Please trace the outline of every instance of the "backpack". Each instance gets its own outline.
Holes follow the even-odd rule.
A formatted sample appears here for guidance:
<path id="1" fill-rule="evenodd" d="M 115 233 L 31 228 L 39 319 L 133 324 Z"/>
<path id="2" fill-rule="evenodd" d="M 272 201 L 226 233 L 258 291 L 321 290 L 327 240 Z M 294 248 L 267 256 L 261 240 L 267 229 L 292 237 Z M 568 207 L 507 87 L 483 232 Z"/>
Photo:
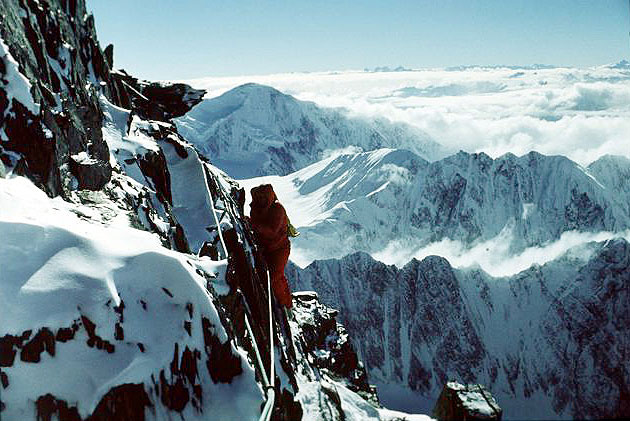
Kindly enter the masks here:
<path id="1" fill-rule="evenodd" d="M 287 216 L 287 236 L 291 238 L 294 238 L 299 236 L 300 234 L 300 232 L 293 226 Z"/>

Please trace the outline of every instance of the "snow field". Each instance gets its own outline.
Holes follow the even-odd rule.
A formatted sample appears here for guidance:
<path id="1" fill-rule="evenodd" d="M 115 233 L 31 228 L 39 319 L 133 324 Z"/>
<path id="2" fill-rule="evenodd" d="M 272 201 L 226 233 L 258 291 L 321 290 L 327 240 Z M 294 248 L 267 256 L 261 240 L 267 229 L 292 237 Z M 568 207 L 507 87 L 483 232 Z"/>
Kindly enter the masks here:
<path id="1" fill-rule="evenodd" d="M 44 352 L 38 364 L 22 363 L 17 355 L 14 366 L 5 368 L 10 380 L 10 387 L 3 391 L 7 420 L 31 416 L 20 412 L 24 397 L 34 400 L 40 395 L 53 391 L 56 397 L 76 406 L 82 416 L 87 416 L 110 388 L 125 383 L 151 383 L 151 376 L 157 378 L 161 369 L 166 369 L 173 357 L 173 345 L 178 342 L 180 353 L 187 347 L 204 351 L 201 317 L 209 319 L 219 340 L 224 343 L 228 338 L 205 286 L 206 279 L 195 271 L 201 266 L 212 276 L 224 276 L 226 262 L 195 261 L 194 257 L 163 249 L 157 235 L 118 225 L 107 226 L 89 222 L 77 215 L 81 206 L 49 198 L 25 178 L 0 179 L 0 236 L 6 244 L 0 249 L 2 328 L 0 335 L 20 335 L 24 330 L 47 326 L 54 334 L 59 328 L 69 327 L 83 316 L 96 325 L 96 334 L 116 347 L 113 353 L 85 346 L 87 336 L 84 329 L 79 329 L 74 339 L 64 343 L 57 342 L 55 358 Z M 231 384 L 213 384 L 203 364 L 199 363 L 200 382 L 204 385 L 203 409 L 205 414 L 212 413 L 235 419 L 256 419 L 262 393 L 254 378 L 254 372 L 243 353 L 233 348 L 240 357 L 243 374 L 234 378 Z M 188 419 L 205 419 L 188 405 L 183 415 Z M 114 326 L 119 321 L 124 329 L 124 340 L 116 340 Z M 123 322 L 112 308 L 123 302 Z M 192 335 L 188 335 L 182 325 L 190 320 Z M 187 303 L 192 303 L 193 317 L 188 316 Z"/>

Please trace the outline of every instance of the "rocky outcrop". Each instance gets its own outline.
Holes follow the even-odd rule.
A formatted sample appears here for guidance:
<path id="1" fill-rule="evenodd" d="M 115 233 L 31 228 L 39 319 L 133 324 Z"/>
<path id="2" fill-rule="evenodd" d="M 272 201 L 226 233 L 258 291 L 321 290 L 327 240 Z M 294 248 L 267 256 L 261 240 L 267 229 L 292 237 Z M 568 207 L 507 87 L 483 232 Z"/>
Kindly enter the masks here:
<path id="1" fill-rule="evenodd" d="M 489 420 L 501 421 L 502 417 L 502 410 L 493 397 L 483 386 L 478 384 L 472 385 L 463 385 L 456 382 L 449 382 L 444 387 L 433 412 L 433 416 L 439 421 L 460 420 L 470 420 L 474 421 Z"/>
<path id="2" fill-rule="evenodd" d="M 72 155 L 83 153 L 104 166 L 109 166 L 109 151 L 101 131 L 101 114 L 98 97 L 100 91 L 111 97 L 118 97 L 122 94 L 109 78 L 109 68 L 98 45 L 93 17 L 87 14 L 84 1 L 52 1 L 36 2 L 21 0 L 10 0 L 0 3 L 0 13 L 3 18 L 0 24 L 0 36 L 7 47 L 3 58 L 5 71 L 7 62 L 14 61 L 29 85 L 21 98 L 12 98 L 0 128 L 6 134 L 0 150 L 16 152 L 20 155 L 12 158 L 20 163 L 21 171 L 40 185 L 51 196 L 63 194 L 62 176 L 63 168 Z"/>
<path id="3" fill-rule="evenodd" d="M 345 384 L 352 390 L 377 407 L 379 403 L 375 387 L 369 384 L 367 374 L 363 365 L 359 359 L 344 327 L 337 322 L 338 311 L 321 304 L 315 292 L 301 292 L 293 294 L 294 300 L 293 314 L 298 327 L 292 333 L 294 337 L 301 341 L 303 349 L 311 365 L 332 378 Z"/>
<path id="4" fill-rule="evenodd" d="M 69 167 L 71 172 L 77 179 L 79 189 L 98 190 L 102 189 L 111 179 L 112 169 L 108 162 L 91 158 L 85 153 L 70 156 Z"/>
<path id="5" fill-rule="evenodd" d="M 142 81 L 130 75 L 123 70 L 119 70 L 111 73 L 112 78 L 121 86 L 127 89 L 129 97 L 129 102 L 123 102 L 121 106 L 134 110 L 145 119 L 164 121 L 183 116 L 192 108 L 201 101 L 206 92 L 205 90 L 196 90 L 187 85 L 179 83 L 174 84 Z"/>
<path id="6" fill-rule="evenodd" d="M 51 421 L 57 419 L 61 421 L 121 421 L 132 420 L 145 421 L 145 409 L 152 406 L 152 405 L 142 384 L 124 384 L 112 388 L 103 398 L 98 404 L 92 415 L 84 419 L 80 415 L 76 407 L 69 405 L 66 401 L 58 399 L 51 394 L 47 394 L 39 398 L 35 402 L 37 421 Z"/>
<path id="7" fill-rule="evenodd" d="M 67 194 L 64 178 L 68 171 L 78 179 L 78 189 L 100 190 L 111 178 L 109 148 L 102 135 L 103 116 L 99 97 L 103 95 L 116 105 L 133 110 L 147 119 L 166 121 L 182 115 L 199 102 L 205 93 L 182 84 L 163 84 L 140 81 L 122 72 L 113 72 L 113 47 L 104 54 L 97 40 L 93 16 L 88 14 L 84 1 L 68 0 L 33 1 L 11 0 L 0 3 L 0 34 L 4 46 L 0 52 L 0 104 L 5 111 L 0 124 L 1 137 L 0 156 L 21 174 L 27 175 L 52 196 Z M 10 94 L 18 83 L 20 96 Z"/>

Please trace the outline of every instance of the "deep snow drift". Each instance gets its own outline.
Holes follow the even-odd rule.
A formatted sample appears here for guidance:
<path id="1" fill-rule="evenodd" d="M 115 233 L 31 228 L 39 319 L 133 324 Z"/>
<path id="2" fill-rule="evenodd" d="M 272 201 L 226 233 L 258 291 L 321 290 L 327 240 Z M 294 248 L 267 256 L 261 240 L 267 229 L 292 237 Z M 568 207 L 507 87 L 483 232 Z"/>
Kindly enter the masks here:
<path id="1" fill-rule="evenodd" d="M 94 209 L 88 206 L 74 205 L 59 199 L 51 200 L 28 180 L 17 177 L 0 180 L 0 235 L 5 244 L 0 248 L 2 327 L 1 335 L 46 329 L 59 338 L 64 329 L 74 331 L 71 338 L 52 340 L 52 347 L 37 355 L 38 364 L 31 364 L 18 354 L 14 363 L 2 369 L 9 379 L 9 387 L 2 392 L 2 400 L 7 407 L 1 417 L 8 419 L 29 419 L 32 410 L 24 405 L 25 401 L 36 402 L 39 397 L 54 390 L 54 396 L 76 407 L 81 418 L 91 414 L 105 393 L 114 387 L 128 383 L 154 384 L 173 358 L 173 353 L 205 350 L 204 333 L 210 325 L 212 333 L 229 346 L 243 373 L 229 382 L 213 382 L 210 370 L 198 370 L 194 382 L 204 385 L 204 396 L 197 396 L 194 407 L 189 405 L 182 414 L 187 419 L 205 419 L 204 414 L 213 413 L 236 419 L 255 418 L 263 395 L 245 353 L 230 343 L 206 287 L 206 275 L 218 283 L 225 283 L 225 262 L 216 262 L 164 249 L 157 235 L 129 227 L 129 215 L 122 213 L 107 226 L 90 220 Z M 89 344 L 96 336 L 105 344 L 103 349 Z M 156 418 L 166 418 L 165 414 L 156 414 Z M 185 323 L 193 334 L 186 333 Z"/>

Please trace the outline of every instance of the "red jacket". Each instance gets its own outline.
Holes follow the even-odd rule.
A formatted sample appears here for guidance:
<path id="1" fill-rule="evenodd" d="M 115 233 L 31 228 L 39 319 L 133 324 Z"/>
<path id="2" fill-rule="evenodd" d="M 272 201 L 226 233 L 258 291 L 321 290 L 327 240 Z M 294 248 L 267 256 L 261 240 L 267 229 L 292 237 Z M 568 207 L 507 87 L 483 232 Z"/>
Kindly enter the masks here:
<path id="1" fill-rule="evenodd" d="M 252 227 L 255 232 L 264 252 L 270 252 L 291 247 L 287 233 L 288 219 L 284 207 L 279 203 L 271 185 L 265 184 L 251 189 L 252 198 L 250 216 Z"/>

